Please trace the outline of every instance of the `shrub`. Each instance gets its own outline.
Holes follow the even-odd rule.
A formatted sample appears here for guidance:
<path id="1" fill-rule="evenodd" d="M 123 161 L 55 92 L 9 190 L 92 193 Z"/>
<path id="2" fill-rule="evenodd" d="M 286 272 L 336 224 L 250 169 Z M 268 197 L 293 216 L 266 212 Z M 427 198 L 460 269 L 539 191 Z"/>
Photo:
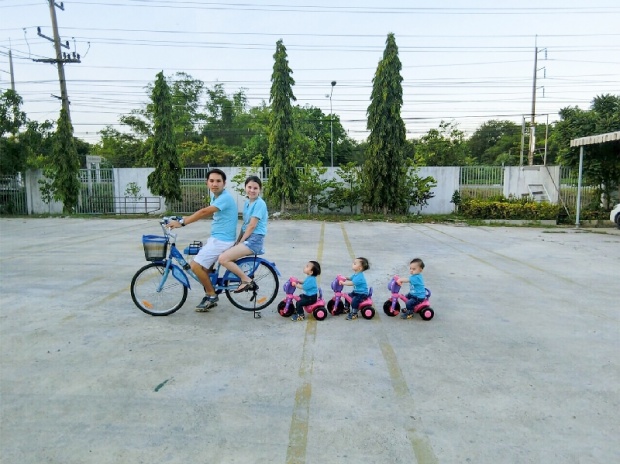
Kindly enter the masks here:
<path id="1" fill-rule="evenodd" d="M 559 212 L 559 206 L 545 202 L 537 202 L 530 199 L 509 199 L 503 198 L 495 201 L 473 200 L 467 200 L 462 203 L 459 209 L 460 213 L 466 218 L 471 219 L 495 219 L 518 220 L 556 220 Z"/>

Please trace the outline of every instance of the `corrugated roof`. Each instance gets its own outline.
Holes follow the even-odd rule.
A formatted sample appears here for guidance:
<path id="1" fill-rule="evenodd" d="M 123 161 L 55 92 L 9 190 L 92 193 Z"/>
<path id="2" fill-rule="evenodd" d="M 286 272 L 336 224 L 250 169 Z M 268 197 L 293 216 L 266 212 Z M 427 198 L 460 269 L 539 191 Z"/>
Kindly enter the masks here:
<path id="1" fill-rule="evenodd" d="M 570 145 L 572 147 L 582 146 L 589 145 L 598 144 L 606 142 L 615 141 L 620 140 L 620 131 L 616 131 L 618 132 L 613 132 L 602 134 L 584 137 L 579 138 L 571 140 Z"/>

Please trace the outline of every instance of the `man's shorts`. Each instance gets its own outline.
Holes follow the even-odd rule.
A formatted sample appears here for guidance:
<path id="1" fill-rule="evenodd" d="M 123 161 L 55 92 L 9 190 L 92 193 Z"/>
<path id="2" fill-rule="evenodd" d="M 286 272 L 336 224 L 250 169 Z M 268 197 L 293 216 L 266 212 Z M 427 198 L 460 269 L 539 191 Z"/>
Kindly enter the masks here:
<path id="1" fill-rule="evenodd" d="M 217 261 L 219 255 L 234 245 L 234 242 L 224 241 L 211 237 L 210 237 L 205 245 L 201 248 L 196 256 L 195 255 L 194 261 L 202 266 L 203 268 L 208 269 Z"/>

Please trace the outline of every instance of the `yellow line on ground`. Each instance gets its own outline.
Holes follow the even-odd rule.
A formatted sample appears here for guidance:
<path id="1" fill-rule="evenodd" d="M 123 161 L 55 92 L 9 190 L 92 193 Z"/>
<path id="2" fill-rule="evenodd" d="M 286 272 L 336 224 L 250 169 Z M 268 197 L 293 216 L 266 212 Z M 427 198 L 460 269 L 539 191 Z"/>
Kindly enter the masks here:
<path id="1" fill-rule="evenodd" d="M 310 410 L 310 405 L 312 394 L 312 379 L 314 356 L 314 345 L 316 340 L 317 322 L 314 318 L 308 318 L 307 321 L 299 373 L 301 384 L 296 391 L 295 400 L 289 432 L 289 443 L 286 460 L 286 464 L 301 464 L 306 463 L 308 433 Z M 325 222 L 321 226 L 317 256 L 317 260 L 321 262 L 323 253 L 325 233 Z"/>
<path id="2" fill-rule="evenodd" d="M 408 413 L 405 415 L 414 421 L 414 402 L 401 369 L 398 363 L 395 352 L 384 331 L 380 330 L 380 346 L 383 357 L 386 363 L 391 381 L 396 397 L 400 404 L 400 410 Z M 409 439 L 418 464 L 436 464 L 438 461 L 427 438 L 412 425 L 406 427 L 407 435 Z M 343 223 L 340 224 L 344 240 L 351 259 L 355 259 L 356 256 Z M 376 317 L 375 320 L 380 322 L 380 318 Z"/>

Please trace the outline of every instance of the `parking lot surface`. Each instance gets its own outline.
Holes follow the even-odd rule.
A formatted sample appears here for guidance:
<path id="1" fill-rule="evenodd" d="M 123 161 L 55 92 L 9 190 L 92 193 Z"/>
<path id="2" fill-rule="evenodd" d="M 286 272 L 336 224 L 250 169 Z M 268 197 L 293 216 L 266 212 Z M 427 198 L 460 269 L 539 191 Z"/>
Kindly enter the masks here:
<path id="1" fill-rule="evenodd" d="M 319 259 L 323 270 L 320 283 L 326 299 L 331 298 L 330 281 L 338 274 L 350 274 L 352 260 L 359 255 L 370 259 L 367 281 L 374 288 L 375 318 L 346 321 L 343 316 L 297 322 L 281 317 L 273 303 L 258 320 L 221 299 L 210 313 L 196 313 L 193 308 L 203 295 L 193 287 L 183 308 L 168 317 L 152 317 L 136 309 L 128 291 L 132 275 L 145 264 L 140 236 L 161 233 L 156 219 L 40 219 L 4 218 L 0 220 L 0 461 L 4 463 L 448 463 L 620 463 L 620 398 L 618 277 L 620 273 L 620 236 L 615 229 L 588 230 L 358 222 L 270 221 L 265 258 L 275 262 L 281 273 L 280 287 L 289 276 L 303 277 L 302 270 L 308 259 Z M 389 295 L 386 285 L 394 274 L 407 275 L 408 262 L 418 256 L 426 262 L 424 275 L 436 316 L 429 322 L 388 317 L 382 308 Z M 208 238 L 210 220 L 180 229 L 179 245 Z"/>

